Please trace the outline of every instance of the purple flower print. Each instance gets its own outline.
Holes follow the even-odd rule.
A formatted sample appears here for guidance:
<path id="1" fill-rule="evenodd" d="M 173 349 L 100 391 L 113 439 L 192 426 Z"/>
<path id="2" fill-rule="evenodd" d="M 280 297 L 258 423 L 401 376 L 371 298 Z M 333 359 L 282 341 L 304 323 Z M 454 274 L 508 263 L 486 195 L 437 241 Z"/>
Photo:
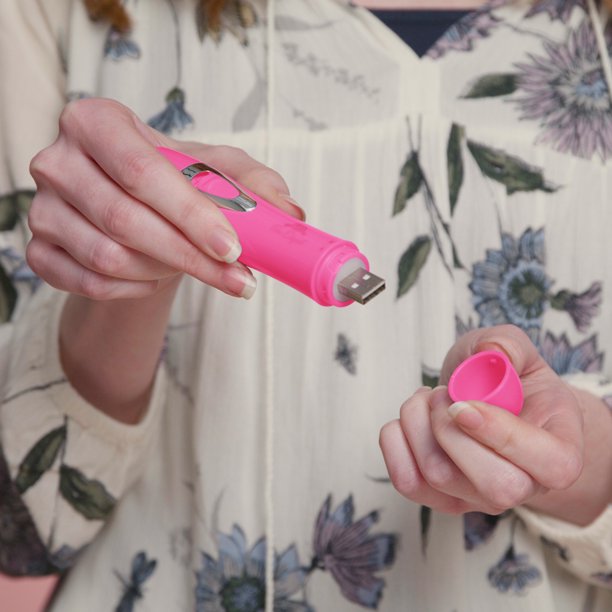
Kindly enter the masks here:
<path id="1" fill-rule="evenodd" d="M 541 573 L 535 566 L 531 565 L 526 555 L 515 553 L 513 545 L 510 545 L 501 560 L 489 570 L 488 575 L 489 582 L 501 593 L 505 593 L 524 594 L 527 588 L 534 586 L 540 582 L 541 578 Z"/>
<path id="2" fill-rule="evenodd" d="M 574 346 L 569 343 L 567 336 L 563 334 L 557 339 L 552 333 L 547 332 L 539 348 L 542 357 L 558 375 L 570 374 L 580 372 L 595 373 L 601 371 L 603 363 L 604 354 L 597 351 L 597 339 L 595 335 Z"/>
<path id="3" fill-rule="evenodd" d="M 517 81 L 519 93 L 514 99 L 522 112 L 521 119 L 538 120 L 542 130 L 535 142 L 549 144 L 558 151 L 589 159 L 596 154 L 604 161 L 612 155 L 612 117 L 610 96 L 604 76 L 594 33 L 589 21 L 585 20 L 580 27 L 570 33 L 568 41 L 559 43 L 549 42 L 544 43 L 545 55 L 529 55 L 530 62 L 515 64 L 518 70 Z"/>
<path id="4" fill-rule="evenodd" d="M 600 282 L 595 282 L 584 292 L 580 294 L 576 294 L 567 290 L 563 290 L 557 293 L 551 300 L 551 307 L 567 311 L 570 315 L 578 331 L 585 332 L 590 325 L 592 320 L 599 312 L 602 299 L 602 286 Z"/>
<path id="5" fill-rule="evenodd" d="M 383 579 L 376 577 L 375 573 L 389 567 L 394 561 L 395 557 L 397 537 L 392 534 L 369 535 L 369 530 L 378 520 L 378 513 L 374 511 L 354 522 L 354 507 L 351 495 L 333 511 L 331 511 L 331 496 L 327 496 L 316 520 L 313 542 L 315 554 L 311 568 L 329 570 L 339 586 L 344 596 L 350 601 L 372 609 L 377 608 L 385 583 Z"/>
<path id="6" fill-rule="evenodd" d="M 490 11 L 491 6 L 485 9 L 477 10 L 469 14 L 450 27 L 428 52 L 427 56 L 437 60 L 450 51 L 460 51 L 464 52 L 472 50 L 476 41 L 489 36 L 490 32 L 498 25 L 500 19 L 494 16 Z"/>
<path id="7" fill-rule="evenodd" d="M 565 23 L 569 20 L 574 8 L 579 7 L 583 9 L 585 8 L 585 4 L 584 0 L 537 0 L 527 14 L 526 17 L 531 17 L 543 13 L 547 13 L 552 20 L 560 20 Z"/>

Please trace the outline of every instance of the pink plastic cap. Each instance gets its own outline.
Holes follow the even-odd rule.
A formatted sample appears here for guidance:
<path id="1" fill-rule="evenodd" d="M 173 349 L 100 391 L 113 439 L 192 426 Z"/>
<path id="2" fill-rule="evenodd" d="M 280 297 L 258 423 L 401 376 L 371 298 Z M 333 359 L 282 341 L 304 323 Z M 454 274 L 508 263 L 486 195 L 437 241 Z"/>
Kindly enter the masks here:
<path id="1" fill-rule="evenodd" d="M 483 402 L 503 408 L 518 416 L 523 406 L 523 391 L 519 376 L 510 361 L 504 353 L 495 351 L 484 351 L 471 356 L 457 367 L 451 376 L 448 385 L 448 392 L 453 402 L 474 400 Z"/>

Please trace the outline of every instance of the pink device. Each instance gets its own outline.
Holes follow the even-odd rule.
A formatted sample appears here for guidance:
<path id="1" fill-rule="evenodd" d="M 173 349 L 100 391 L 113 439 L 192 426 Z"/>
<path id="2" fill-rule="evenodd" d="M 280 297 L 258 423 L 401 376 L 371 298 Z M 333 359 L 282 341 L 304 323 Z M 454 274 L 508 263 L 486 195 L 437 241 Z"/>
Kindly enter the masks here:
<path id="1" fill-rule="evenodd" d="M 473 400 L 480 401 L 503 408 L 517 415 L 521 412 L 523 404 L 523 391 L 519 376 L 508 358 L 504 353 L 496 351 L 484 351 L 473 355 L 461 363 L 455 370 L 449 379 L 448 392 L 453 401 L 466 401 Z"/>
<path id="2" fill-rule="evenodd" d="M 168 148 L 158 147 L 159 151 L 198 189 L 215 202 L 235 229 L 243 249 L 239 261 L 300 291 L 321 305 L 343 307 L 355 301 L 365 304 L 384 289 L 385 281 L 369 271 L 369 262 L 354 244 L 317 229 L 287 214 L 200 160 Z"/>

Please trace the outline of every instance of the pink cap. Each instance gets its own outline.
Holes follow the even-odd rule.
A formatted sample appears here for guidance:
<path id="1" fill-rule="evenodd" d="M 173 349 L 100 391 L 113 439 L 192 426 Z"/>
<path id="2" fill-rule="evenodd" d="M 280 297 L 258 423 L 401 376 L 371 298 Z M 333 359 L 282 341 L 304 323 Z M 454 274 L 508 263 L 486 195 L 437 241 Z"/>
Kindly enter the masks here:
<path id="1" fill-rule="evenodd" d="M 451 375 L 448 385 L 448 393 L 453 401 L 466 401 L 473 400 L 480 401 L 503 408 L 518 416 L 523 406 L 523 392 L 520 378 L 508 358 L 504 353 L 496 351 L 484 351 L 473 355 L 460 364 Z"/>

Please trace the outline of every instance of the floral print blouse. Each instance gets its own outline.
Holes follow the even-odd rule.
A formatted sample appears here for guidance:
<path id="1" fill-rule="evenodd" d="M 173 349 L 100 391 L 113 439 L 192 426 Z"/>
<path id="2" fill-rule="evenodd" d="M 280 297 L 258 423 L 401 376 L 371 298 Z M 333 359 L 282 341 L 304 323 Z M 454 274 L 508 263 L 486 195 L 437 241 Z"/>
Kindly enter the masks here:
<path id="1" fill-rule="evenodd" d="M 79 0 L 2 0 L 0 50 L 0 317 L 0 570 L 14 575 L 66 572 L 52 611 L 106 611 L 292 612 L 373 609 L 395 612 L 600 612 L 612 610 L 612 508 L 584 529 L 521 509 L 495 517 L 479 513 L 448 517 L 402 499 L 389 482 L 377 441 L 380 426 L 397 416 L 402 401 L 422 384 L 436 385 L 443 357 L 458 335 L 473 327 L 512 323 L 525 330 L 554 370 L 608 400 L 612 319 L 605 315 L 612 279 L 609 236 L 612 225 L 612 109 L 591 21 L 581 0 L 540 0 L 530 4 L 496 0 L 462 18 L 421 59 L 368 11 L 336 0 L 232 0 L 215 30 L 190 0 L 125 0 L 135 24 L 129 35 L 89 20 Z M 388 288 L 366 307 L 322 308 L 293 290 L 260 276 L 257 295 L 248 302 L 235 300 L 185 277 L 175 303 L 151 403 L 143 422 L 131 427 L 108 419 L 78 396 L 64 376 L 58 359 L 57 326 L 65 295 L 42 284 L 25 264 L 26 212 L 35 188 L 27 170 L 30 157 L 54 138 L 58 114 L 66 100 L 101 95 L 121 100 L 154 128 L 181 138 L 239 146 L 281 172 L 314 225 L 358 243 Z"/>

